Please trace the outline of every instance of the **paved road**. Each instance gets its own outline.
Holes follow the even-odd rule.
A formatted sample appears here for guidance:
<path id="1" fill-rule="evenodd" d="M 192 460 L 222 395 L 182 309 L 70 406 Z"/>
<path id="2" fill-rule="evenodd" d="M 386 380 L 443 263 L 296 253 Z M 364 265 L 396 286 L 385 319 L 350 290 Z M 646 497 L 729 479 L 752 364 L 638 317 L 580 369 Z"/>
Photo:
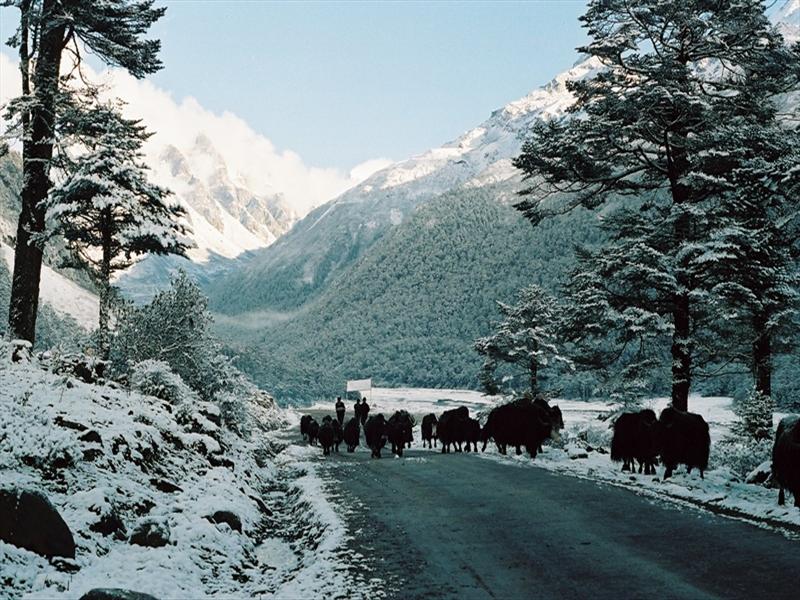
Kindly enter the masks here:
<path id="1" fill-rule="evenodd" d="M 323 462 L 322 472 L 336 501 L 344 505 L 353 549 L 365 556 L 376 573 L 389 580 L 395 598 L 613 598 L 617 600 L 636 598 L 800 598 L 800 542 L 745 523 L 644 498 L 624 489 L 554 474 L 543 470 L 506 465 L 470 455 L 446 455 L 411 450 L 404 459 L 369 460 L 369 453 L 341 454 Z"/>

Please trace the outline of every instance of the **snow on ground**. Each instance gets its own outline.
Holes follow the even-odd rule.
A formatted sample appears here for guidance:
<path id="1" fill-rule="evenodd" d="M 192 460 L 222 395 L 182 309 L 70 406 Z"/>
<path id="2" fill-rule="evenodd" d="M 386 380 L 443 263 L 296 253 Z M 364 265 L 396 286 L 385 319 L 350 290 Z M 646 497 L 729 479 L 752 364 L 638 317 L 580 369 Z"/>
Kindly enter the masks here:
<path id="1" fill-rule="evenodd" d="M 215 406 L 197 401 L 193 406 L 176 405 L 111 384 L 89 385 L 74 378 L 54 374 L 38 361 L 11 363 L 9 344 L 0 343 L 0 488 L 25 488 L 43 492 L 68 524 L 77 545 L 76 559 L 50 562 L 31 552 L 0 541 L 0 598 L 77 598 L 94 587 L 120 587 L 151 594 L 159 598 L 246 597 L 312 597 L 327 589 L 324 595 L 347 597 L 347 578 L 336 575 L 345 570 L 335 550 L 342 542 L 343 529 L 320 488 L 322 484 L 311 468 L 303 470 L 303 449 L 287 448 L 284 454 L 268 430 L 278 423 L 263 423 L 249 439 L 241 438 L 215 424 Z M 169 543 L 158 548 L 130 544 L 129 537 L 139 523 L 150 518 L 169 527 Z M 224 523 L 213 524 L 207 517 L 218 511 L 231 511 L 242 521 L 241 533 Z M 104 536 L 95 526 L 109 515 L 118 515 L 126 530 Z M 275 413 L 262 405 L 261 420 L 275 419 Z"/>
<path id="2" fill-rule="evenodd" d="M 99 310 L 99 302 L 98 297 L 47 266 L 43 264 L 41 276 L 41 298 L 43 302 L 49 305 L 59 313 L 72 316 L 80 326 L 87 330 L 94 329 L 97 325 Z M 14 250 L 5 244 L 0 244 L 0 255 L 8 264 L 9 272 L 13 272 Z"/>
<path id="3" fill-rule="evenodd" d="M 424 388 L 374 388 L 369 392 L 363 392 L 370 406 L 370 414 L 384 413 L 387 417 L 398 410 L 407 410 L 415 414 L 440 413 L 446 410 L 460 406 L 466 406 L 473 412 L 481 411 L 495 404 L 500 398 L 485 395 L 480 392 L 469 390 L 439 389 Z M 335 399 L 328 401 L 315 403 L 310 410 L 329 410 L 333 413 Z M 346 402 L 348 413 L 352 411 L 352 401 Z"/>

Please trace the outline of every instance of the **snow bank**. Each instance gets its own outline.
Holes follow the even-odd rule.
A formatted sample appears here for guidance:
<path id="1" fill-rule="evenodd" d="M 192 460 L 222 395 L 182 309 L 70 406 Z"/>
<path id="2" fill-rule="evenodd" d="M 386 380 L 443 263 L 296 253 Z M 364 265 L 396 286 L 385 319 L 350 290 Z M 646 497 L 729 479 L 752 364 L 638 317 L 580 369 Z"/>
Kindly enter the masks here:
<path id="1" fill-rule="evenodd" d="M 179 410 L 168 401 L 110 385 L 91 385 L 49 372 L 36 362 L 10 363 L 7 343 L 0 347 L 0 487 L 34 488 L 47 496 L 70 527 L 77 545 L 76 560 L 49 561 L 21 548 L 0 542 L 0 598 L 76 598 L 95 586 L 127 588 L 165 598 L 294 596 L 294 591 L 318 589 L 317 575 L 331 580 L 338 568 L 331 551 L 341 540 L 334 512 L 327 510 L 311 473 L 292 484 L 294 502 L 282 502 L 280 490 L 287 488 L 285 468 L 276 462 L 276 449 L 262 428 L 252 439 L 241 439 L 212 421 L 219 419 L 212 407 L 198 405 L 197 414 Z M 129 544 L 130 533 L 145 519 L 158 521 L 169 528 L 169 543 L 159 548 Z M 325 534 L 312 548 L 307 537 L 289 538 L 284 534 L 297 520 L 316 523 Z M 230 511 L 241 521 L 241 533 L 226 523 L 212 523 L 208 517 L 219 511 Z M 118 517 L 126 530 L 103 535 L 97 524 L 112 515 Z M 257 398 L 254 412 L 274 421 L 276 411 L 266 396 Z M 294 462 L 295 456 L 285 456 L 281 464 Z"/>

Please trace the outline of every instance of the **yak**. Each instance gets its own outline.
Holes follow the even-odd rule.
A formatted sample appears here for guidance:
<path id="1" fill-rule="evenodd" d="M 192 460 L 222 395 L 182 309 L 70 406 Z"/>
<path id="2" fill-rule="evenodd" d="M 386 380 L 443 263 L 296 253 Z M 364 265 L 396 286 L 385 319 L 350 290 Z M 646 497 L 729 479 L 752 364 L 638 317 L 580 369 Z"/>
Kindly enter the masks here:
<path id="1" fill-rule="evenodd" d="M 378 414 L 368 418 L 364 426 L 366 442 L 371 451 L 371 457 L 380 459 L 381 449 L 385 446 L 387 440 L 386 421 L 383 414 Z"/>
<path id="2" fill-rule="evenodd" d="M 307 426 L 307 432 L 309 444 L 315 445 L 317 439 L 320 431 L 320 424 L 314 419 L 312 417 Z"/>
<path id="3" fill-rule="evenodd" d="M 670 477 L 678 464 L 686 464 L 688 474 L 694 468 L 698 468 L 702 479 L 708 464 L 710 449 L 710 437 L 708 425 L 701 415 L 685 412 L 668 405 L 661 413 L 658 423 L 658 434 L 661 460 L 665 467 L 664 480 Z"/>
<path id="4" fill-rule="evenodd" d="M 561 433 L 560 432 L 564 427 L 563 415 L 558 405 L 553 405 L 551 406 L 545 398 L 541 396 L 538 396 L 531 402 L 536 406 L 548 412 L 550 419 L 550 421 L 557 435 Z M 544 450 L 540 444 L 539 451 L 540 452 Z"/>
<path id="5" fill-rule="evenodd" d="M 314 420 L 311 415 L 302 415 L 300 422 L 300 428 L 301 434 L 304 440 L 308 440 L 308 427 L 310 422 Z"/>
<path id="6" fill-rule="evenodd" d="M 359 445 L 360 439 L 360 421 L 359 417 L 353 417 L 346 422 L 343 432 L 343 439 L 347 447 L 347 451 L 350 453 L 354 452 L 355 448 Z"/>
<path id="7" fill-rule="evenodd" d="M 772 475 L 779 485 L 778 505 L 785 505 L 785 488 L 793 494 L 795 507 L 800 508 L 800 416 L 794 415 L 782 418 L 776 432 L 772 456 Z"/>
<path id="8" fill-rule="evenodd" d="M 431 448 L 436 446 L 438 420 L 435 414 L 431 413 L 423 417 L 421 425 L 421 436 L 423 443 L 424 448 L 427 441 L 427 447 Z"/>
<path id="9" fill-rule="evenodd" d="M 635 472 L 636 466 L 634 461 L 638 461 L 639 465 L 638 472 L 647 475 L 656 473 L 655 466 L 659 452 L 658 443 L 658 421 L 654 411 L 647 409 L 637 412 L 629 412 L 619 415 L 613 426 L 613 436 L 611 446 L 611 460 L 617 462 L 623 461 L 622 471 L 628 471 Z"/>
<path id="10" fill-rule="evenodd" d="M 343 440 L 343 429 L 341 424 L 338 419 L 332 420 L 332 425 L 334 433 L 333 450 L 338 453 L 339 451 L 339 446 Z"/>
<path id="11" fill-rule="evenodd" d="M 318 439 L 323 450 L 323 455 L 327 456 L 330 455 L 332 446 L 333 448 L 335 436 L 333 424 L 331 419 L 323 420 L 323 422 L 319 429 Z"/>
<path id="12" fill-rule="evenodd" d="M 515 447 L 517 455 L 522 453 L 521 448 L 524 446 L 532 458 L 535 458 L 543 441 L 549 438 L 559 440 L 559 429 L 558 424 L 554 422 L 553 412 L 542 407 L 527 399 L 523 399 L 493 408 L 489 415 L 482 436 L 484 450 L 490 438 L 494 440 L 500 452 L 506 454 L 508 446 Z"/>
<path id="13" fill-rule="evenodd" d="M 454 448 L 458 452 L 462 451 L 459 435 L 460 431 L 460 421 L 465 420 L 469 418 L 469 413 L 467 407 L 460 407 L 458 408 L 449 410 L 444 412 L 438 421 L 437 430 L 438 437 L 442 444 L 442 453 L 449 453 L 451 444 Z"/>
<path id="14" fill-rule="evenodd" d="M 388 440 L 391 444 L 392 452 L 398 456 L 402 457 L 404 447 L 410 438 L 413 439 L 412 428 L 413 430 L 413 420 L 407 411 L 397 411 L 389 419 L 386 426 L 386 431 Z"/>
<path id="15" fill-rule="evenodd" d="M 471 444 L 474 452 L 478 452 L 478 443 L 481 439 L 481 428 L 479 420 L 468 417 L 465 419 L 459 419 L 457 422 L 457 432 L 456 437 L 458 442 L 464 444 L 463 449 L 469 453 Z"/>

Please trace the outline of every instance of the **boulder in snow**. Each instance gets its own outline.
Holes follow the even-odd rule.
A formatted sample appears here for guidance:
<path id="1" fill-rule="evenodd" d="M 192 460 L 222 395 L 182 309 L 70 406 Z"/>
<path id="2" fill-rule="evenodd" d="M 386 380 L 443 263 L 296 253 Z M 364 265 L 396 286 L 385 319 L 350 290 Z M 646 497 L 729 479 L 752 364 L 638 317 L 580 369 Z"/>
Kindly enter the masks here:
<path id="1" fill-rule="evenodd" d="M 771 461 L 766 461 L 762 463 L 748 474 L 745 481 L 749 484 L 763 484 L 768 480 L 771 474 L 772 466 Z"/>
<path id="2" fill-rule="evenodd" d="M 118 588 L 95 588 L 81 596 L 79 600 L 157 600 L 154 596 L 144 593 Z"/>
<path id="3" fill-rule="evenodd" d="M 117 512 L 113 509 L 101 515 L 100 519 L 89 527 L 91 531 L 97 532 L 105 536 L 113 535 L 118 539 L 123 539 L 127 531 L 123 521 Z"/>
<path id="4" fill-rule="evenodd" d="M 221 510 L 205 517 L 206 519 L 215 524 L 224 523 L 228 525 L 231 529 L 240 533 L 242 532 L 242 526 L 241 519 L 234 513 L 230 511 Z"/>
<path id="5" fill-rule="evenodd" d="M 157 489 L 165 493 L 170 493 L 183 492 L 182 488 L 175 484 L 167 480 L 155 478 L 150 479 L 150 483 Z"/>
<path id="6" fill-rule="evenodd" d="M 149 547 L 162 547 L 169 544 L 171 533 L 169 525 L 165 519 L 151 518 L 146 518 L 138 522 L 130 536 L 129 543 Z"/>
<path id="7" fill-rule="evenodd" d="M 582 459 L 588 458 L 588 454 L 586 450 L 579 446 L 573 445 L 569 445 L 565 450 L 567 451 L 568 455 L 571 460 Z"/>
<path id="8" fill-rule="evenodd" d="M 96 443 L 102 445 L 102 439 L 99 433 L 95 430 L 89 430 L 82 434 L 78 439 L 83 442 L 88 443 Z"/>
<path id="9" fill-rule="evenodd" d="M 8 543 L 28 550 L 49 558 L 56 557 L 75 558 L 75 544 L 71 531 L 58 512 L 44 495 L 37 491 L 8 488 L 0 490 L 0 539 Z"/>

